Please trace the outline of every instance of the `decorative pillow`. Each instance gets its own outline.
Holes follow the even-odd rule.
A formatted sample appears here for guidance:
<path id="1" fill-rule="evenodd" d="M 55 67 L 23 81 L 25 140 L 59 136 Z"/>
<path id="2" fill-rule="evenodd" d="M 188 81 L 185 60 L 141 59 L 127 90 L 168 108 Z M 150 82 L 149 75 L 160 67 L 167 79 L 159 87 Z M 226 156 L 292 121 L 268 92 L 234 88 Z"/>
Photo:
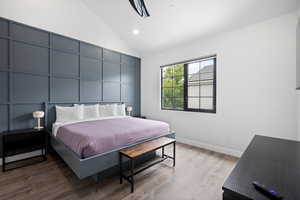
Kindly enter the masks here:
<path id="1" fill-rule="evenodd" d="M 99 105 L 97 104 L 95 105 L 83 105 L 83 118 L 86 119 L 93 119 L 98 118 L 100 117 L 99 110 Z"/>
<path id="2" fill-rule="evenodd" d="M 126 116 L 126 108 L 124 103 L 122 104 L 117 104 L 116 109 L 116 113 L 117 111 L 116 115 L 119 116 Z"/>
<path id="3" fill-rule="evenodd" d="M 69 107 L 65 106 L 55 106 L 56 108 L 56 122 L 64 122 L 80 120 L 82 119 L 82 113 L 80 108 L 76 106 Z"/>
<path id="4" fill-rule="evenodd" d="M 99 105 L 100 117 L 105 117 L 116 116 L 117 114 L 117 104 L 107 104 L 105 105 Z"/>

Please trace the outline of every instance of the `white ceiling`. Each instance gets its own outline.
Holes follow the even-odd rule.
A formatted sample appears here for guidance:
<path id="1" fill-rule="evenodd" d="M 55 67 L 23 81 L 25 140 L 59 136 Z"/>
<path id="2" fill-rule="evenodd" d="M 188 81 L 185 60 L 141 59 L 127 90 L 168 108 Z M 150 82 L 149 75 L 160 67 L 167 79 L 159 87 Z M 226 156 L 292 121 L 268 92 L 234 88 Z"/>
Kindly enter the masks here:
<path id="1" fill-rule="evenodd" d="M 300 0 L 144 0 L 150 14 L 150 18 L 142 18 L 137 15 L 130 5 L 129 0 L 82 0 L 91 10 L 99 16 L 129 45 L 138 52 L 142 53 L 160 50 L 168 48 L 188 42 L 207 36 L 221 32 L 230 30 L 282 15 L 295 10 L 299 7 Z M 132 34 L 132 29 L 139 29 L 140 34 L 136 36 Z"/>

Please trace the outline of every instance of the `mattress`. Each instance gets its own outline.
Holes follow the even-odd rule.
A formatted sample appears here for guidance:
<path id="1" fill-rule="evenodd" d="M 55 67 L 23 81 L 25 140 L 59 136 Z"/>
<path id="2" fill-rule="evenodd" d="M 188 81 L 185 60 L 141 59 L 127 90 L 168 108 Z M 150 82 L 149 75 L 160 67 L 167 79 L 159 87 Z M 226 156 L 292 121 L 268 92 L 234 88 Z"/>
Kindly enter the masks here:
<path id="1" fill-rule="evenodd" d="M 99 154 L 101 154 L 125 147 L 139 142 L 145 140 L 162 136 L 169 134 L 169 125 L 164 122 L 146 119 L 137 118 L 125 116 L 126 117 L 116 117 L 73 122 L 53 124 L 53 133 L 57 139 L 61 141 L 81 158 L 85 158 Z"/>

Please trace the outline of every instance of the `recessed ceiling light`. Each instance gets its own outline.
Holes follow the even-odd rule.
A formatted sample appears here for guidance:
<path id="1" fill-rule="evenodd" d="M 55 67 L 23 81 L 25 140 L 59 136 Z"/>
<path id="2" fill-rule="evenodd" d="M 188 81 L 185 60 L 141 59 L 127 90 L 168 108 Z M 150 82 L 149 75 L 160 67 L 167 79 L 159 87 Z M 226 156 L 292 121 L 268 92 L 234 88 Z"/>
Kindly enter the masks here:
<path id="1" fill-rule="evenodd" d="M 131 32 L 135 35 L 138 35 L 139 34 L 139 30 L 137 29 L 135 29 Z"/>

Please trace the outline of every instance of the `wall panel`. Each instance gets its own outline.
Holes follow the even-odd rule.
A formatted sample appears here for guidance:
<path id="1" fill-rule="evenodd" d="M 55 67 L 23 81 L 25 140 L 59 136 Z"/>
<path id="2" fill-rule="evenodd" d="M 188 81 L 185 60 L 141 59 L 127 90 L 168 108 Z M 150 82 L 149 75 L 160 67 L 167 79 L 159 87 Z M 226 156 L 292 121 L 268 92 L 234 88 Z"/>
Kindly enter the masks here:
<path id="1" fill-rule="evenodd" d="M 13 76 L 13 98 L 14 102 L 24 102 L 28 103 L 33 102 L 46 102 L 48 99 L 48 77 L 44 76 L 39 76 L 24 74 L 14 73 Z"/>
<path id="2" fill-rule="evenodd" d="M 81 74 L 81 78 L 87 80 L 101 80 L 102 78 L 102 61 L 94 59 L 83 57 L 81 57 L 80 62 L 80 66 L 81 66 L 80 70 Z"/>
<path id="3" fill-rule="evenodd" d="M 103 60 L 107 62 L 120 63 L 121 61 L 121 54 L 114 51 L 109 50 L 105 49 L 103 51 Z"/>
<path id="4" fill-rule="evenodd" d="M 0 36 L 4 36 L 5 37 L 9 36 L 9 32 L 8 29 L 9 31 L 8 25 L 9 27 L 9 24 L 7 20 L 0 19 Z"/>
<path id="5" fill-rule="evenodd" d="M 56 49 L 60 50 L 77 54 L 79 51 L 79 41 L 74 40 L 66 37 L 54 34 L 53 33 L 53 38 L 52 45 L 54 49 Z"/>
<path id="6" fill-rule="evenodd" d="M 56 102 L 75 102 L 79 101 L 79 80 L 74 79 L 58 78 L 54 78 L 52 79 L 51 96 L 51 101 Z"/>
<path id="7" fill-rule="evenodd" d="M 49 33 L 45 31 L 37 30 L 37 29 L 22 25 L 14 23 L 12 29 L 13 35 L 13 39 L 26 42 L 43 46 L 49 46 Z"/>
<path id="8" fill-rule="evenodd" d="M 116 82 L 104 82 L 103 85 L 103 99 L 104 101 L 113 102 L 119 102 L 121 100 L 120 93 L 120 83 Z"/>
<path id="9" fill-rule="evenodd" d="M 100 81 L 91 81 L 83 80 L 79 83 L 81 83 L 81 101 L 84 102 L 93 102 L 102 101 L 102 82 Z"/>
<path id="10" fill-rule="evenodd" d="M 0 72 L 0 103 L 7 103 L 8 101 L 8 73 L 6 72 Z"/>
<path id="11" fill-rule="evenodd" d="M 0 37 L 0 53 L 1 51 L 0 56 L 0 69 L 7 69 L 9 64 L 9 40 L 7 39 L 1 39 Z"/>
<path id="12" fill-rule="evenodd" d="M 96 46 L 88 44 L 81 42 L 80 45 L 80 54 L 83 56 L 96 59 L 101 60 L 102 58 L 102 49 Z"/>
<path id="13" fill-rule="evenodd" d="M 0 132 L 8 130 L 8 106 L 6 105 L 1 105 L 0 103 Z"/>
<path id="14" fill-rule="evenodd" d="M 120 82 L 121 78 L 121 74 L 120 63 L 114 63 L 104 62 L 103 65 L 103 80 L 106 81 L 113 81 Z"/>
<path id="15" fill-rule="evenodd" d="M 18 42 L 14 42 L 13 45 L 13 57 L 14 63 L 13 70 L 17 72 L 25 72 L 37 74 L 48 74 L 49 72 L 49 49 L 47 48 L 40 47 Z"/>
<path id="16" fill-rule="evenodd" d="M 135 67 L 135 63 L 131 64 L 126 63 L 122 63 L 121 68 L 121 79 L 122 83 L 127 83 L 134 82 L 135 80 L 135 75 L 136 77 L 135 70 L 136 70 Z"/>
<path id="17" fill-rule="evenodd" d="M 79 57 L 80 56 L 67 53 L 57 51 L 53 51 L 53 64 L 52 69 L 53 75 L 58 76 L 79 77 Z"/>

